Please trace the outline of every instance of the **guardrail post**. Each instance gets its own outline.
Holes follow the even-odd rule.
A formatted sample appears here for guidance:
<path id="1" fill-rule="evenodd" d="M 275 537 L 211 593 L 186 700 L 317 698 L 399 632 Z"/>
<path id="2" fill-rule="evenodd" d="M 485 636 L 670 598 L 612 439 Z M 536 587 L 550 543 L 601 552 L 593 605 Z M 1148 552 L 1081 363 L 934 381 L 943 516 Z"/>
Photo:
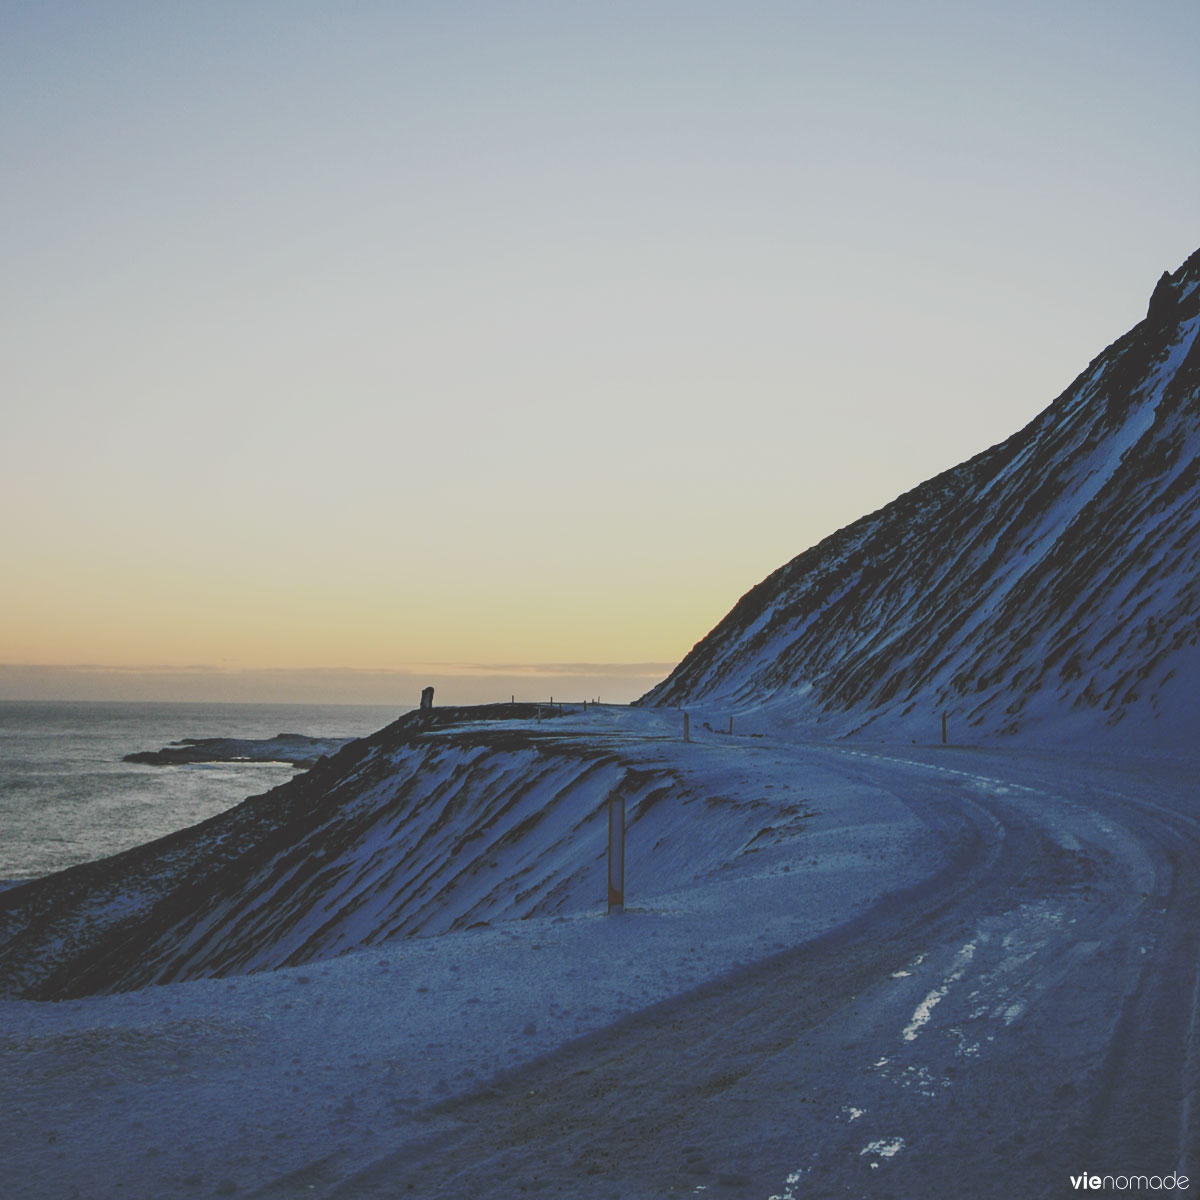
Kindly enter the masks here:
<path id="1" fill-rule="evenodd" d="M 624 910 L 624 851 L 625 829 L 625 800 L 622 794 L 614 793 L 609 795 L 608 886 L 608 912 Z"/>

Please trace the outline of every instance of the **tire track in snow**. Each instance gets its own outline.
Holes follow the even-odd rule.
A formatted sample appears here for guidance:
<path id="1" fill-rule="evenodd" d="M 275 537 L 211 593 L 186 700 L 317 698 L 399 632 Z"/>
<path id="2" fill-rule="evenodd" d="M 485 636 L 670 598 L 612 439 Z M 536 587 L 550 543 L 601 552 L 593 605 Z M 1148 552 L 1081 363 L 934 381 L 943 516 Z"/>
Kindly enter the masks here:
<path id="1" fill-rule="evenodd" d="M 905 1041 L 914 1041 L 920 1029 L 929 1021 L 935 1006 L 943 1000 L 953 984 L 961 980 L 974 957 L 976 947 L 973 942 L 969 942 L 959 951 L 951 970 L 942 984 L 930 991 L 917 1007 L 902 1034 Z"/>

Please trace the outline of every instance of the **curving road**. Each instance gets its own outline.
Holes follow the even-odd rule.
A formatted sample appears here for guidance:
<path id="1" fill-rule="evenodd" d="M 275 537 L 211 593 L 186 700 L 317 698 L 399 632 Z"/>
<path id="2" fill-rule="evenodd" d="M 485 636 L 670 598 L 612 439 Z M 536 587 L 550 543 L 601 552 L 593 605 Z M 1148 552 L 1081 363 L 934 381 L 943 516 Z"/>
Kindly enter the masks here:
<path id="1" fill-rule="evenodd" d="M 281 1181 L 261 1195 L 407 1196 L 739 1197 L 1032 1197 L 1076 1195 L 1071 1175 L 1200 1175 L 1197 1026 L 1200 955 L 1200 817 L 1194 771 L 1185 764 L 928 748 L 885 752 L 804 745 L 792 748 L 797 773 L 814 764 L 892 793 L 947 841 L 949 865 L 918 887 L 894 894 L 857 919 L 819 939 L 631 1017 L 427 1114 L 421 1136 L 337 1185 L 314 1171 Z"/>

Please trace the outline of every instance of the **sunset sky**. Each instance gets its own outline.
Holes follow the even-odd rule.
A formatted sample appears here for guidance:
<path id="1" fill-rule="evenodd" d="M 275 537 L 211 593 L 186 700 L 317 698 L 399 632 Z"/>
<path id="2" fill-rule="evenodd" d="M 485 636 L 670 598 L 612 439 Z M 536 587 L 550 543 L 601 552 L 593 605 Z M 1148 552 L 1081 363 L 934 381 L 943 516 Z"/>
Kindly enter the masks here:
<path id="1" fill-rule="evenodd" d="M 0 696 L 376 700 L 436 676 L 448 700 L 551 691 L 628 700 L 653 684 L 761 577 L 837 528 L 1020 428 L 1143 313 L 1157 277 L 1200 246 L 1200 7 L 1191 0 L 971 3 L 754 2 L 122 3 L 0 3 L 1 255 Z"/>

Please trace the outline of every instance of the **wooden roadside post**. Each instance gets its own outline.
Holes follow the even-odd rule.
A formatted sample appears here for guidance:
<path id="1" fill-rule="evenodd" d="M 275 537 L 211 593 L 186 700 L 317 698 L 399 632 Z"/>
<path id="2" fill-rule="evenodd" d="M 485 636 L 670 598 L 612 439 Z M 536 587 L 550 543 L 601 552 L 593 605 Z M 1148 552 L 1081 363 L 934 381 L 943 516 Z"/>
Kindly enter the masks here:
<path id="1" fill-rule="evenodd" d="M 729 718 L 728 732 L 731 736 L 733 732 L 733 718 L 732 714 Z"/>
<path id="2" fill-rule="evenodd" d="M 625 830 L 625 800 L 623 794 L 613 793 L 609 796 L 608 817 L 609 815 L 607 913 L 624 910 L 624 852 Z"/>
<path id="3" fill-rule="evenodd" d="M 689 714 L 684 711 L 683 718 L 683 739 L 685 742 L 690 742 L 690 723 Z"/>
<path id="4" fill-rule="evenodd" d="M 942 745 L 947 745 L 947 713 L 943 710 L 941 717 L 941 739 Z"/>

